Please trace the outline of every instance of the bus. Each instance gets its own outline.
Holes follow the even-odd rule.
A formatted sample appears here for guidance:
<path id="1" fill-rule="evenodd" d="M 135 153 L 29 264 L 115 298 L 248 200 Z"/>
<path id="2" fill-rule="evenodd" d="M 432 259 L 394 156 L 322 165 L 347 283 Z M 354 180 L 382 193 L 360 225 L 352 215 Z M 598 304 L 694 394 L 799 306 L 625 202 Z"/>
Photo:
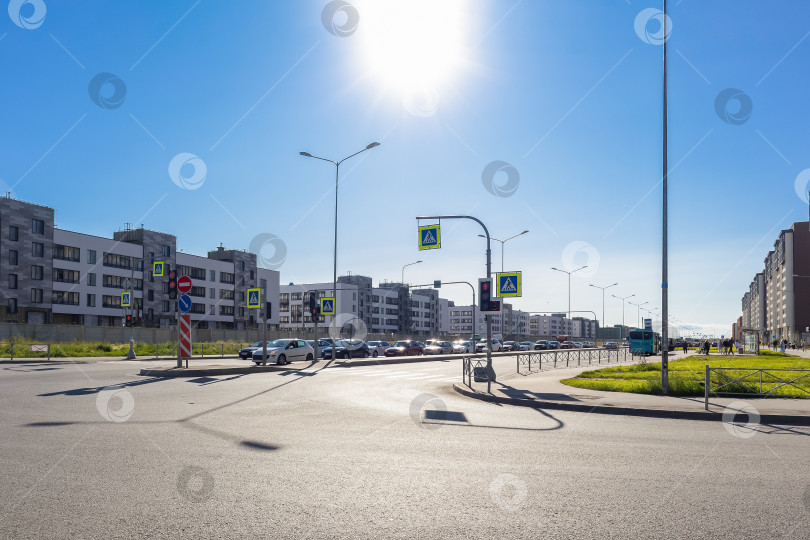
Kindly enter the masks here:
<path id="1" fill-rule="evenodd" d="M 661 339 L 660 334 L 649 330 L 636 329 L 629 332 L 628 338 L 629 344 L 629 350 L 632 355 L 637 355 L 646 356 L 659 354 L 660 349 Z"/>

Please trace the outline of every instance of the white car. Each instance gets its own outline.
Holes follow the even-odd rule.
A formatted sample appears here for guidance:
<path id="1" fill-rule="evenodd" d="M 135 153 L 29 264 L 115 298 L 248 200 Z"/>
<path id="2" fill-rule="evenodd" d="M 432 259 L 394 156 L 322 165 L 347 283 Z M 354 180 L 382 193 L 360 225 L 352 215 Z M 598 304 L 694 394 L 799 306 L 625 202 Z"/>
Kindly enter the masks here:
<path id="1" fill-rule="evenodd" d="M 290 363 L 291 361 L 300 360 L 312 361 L 314 358 L 314 349 L 305 340 L 293 339 L 278 339 L 267 344 L 267 358 L 262 357 L 263 351 L 261 347 L 254 351 L 253 356 L 253 362 L 257 365 L 266 365 L 268 361 L 281 365 Z"/>
<path id="2" fill-rule="evenodd" d="M 472 341 L 468 341 L 458 340 L 453 343 L 453 353 L 458 353 L 467 354 L 475 352 L 475 343 Z"/>
<path id="3" fill-rule="evenodd" d="M 368 341 L 367 344 L 372 357 L 384 356 L 387 349 L 393 346 L 392 344 L 386 341 Z"/>
<path id="4" fill-rule="evenodd" d="M 533 350 L 534 346 L 535 345 L 531 342 L 527 341 L 523 342 L 519 342 L 519 350 L 523 351 L 532 350 Z"/>
<path id="5" fill-rule="evenodd" d="M 427 355 L 440 354 L 449 354 L 453 352 L 453 346 L 450 342 L 444 341 L 434 340 L 430 340 L 426 343 L 426 347 L 424 349 L 423 354 Z"/>
<path id="6" fill-rule="evenodd" d="M 498 339 L 491 339 L 491 348 L 492 352 L 500 352 L 502 349 L 502 342 Z M 476 352 L 484 352 L 487 348 L 487 339 L 481 339 L 476 345 Z"/>

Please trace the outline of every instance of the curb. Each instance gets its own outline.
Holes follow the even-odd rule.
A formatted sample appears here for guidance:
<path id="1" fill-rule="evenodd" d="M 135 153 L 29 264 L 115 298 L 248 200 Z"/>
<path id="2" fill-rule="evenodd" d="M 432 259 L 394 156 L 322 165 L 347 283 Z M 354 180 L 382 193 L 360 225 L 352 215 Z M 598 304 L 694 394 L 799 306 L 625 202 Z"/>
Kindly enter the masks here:
<path id="1" fill-rule="evenodd" d="M 291 368 L 272 365 L 271 366 L 231 367 L 214 368 L 188 369 L 181 368 L 151 369 L 141 369 L 138 374 L 142 376 L 171 378 L 190 377 L 197 377 L 217 375 L 224 375 L 243 374 L 273 372 L 288 371 L 296 371 L 300 368 Z"/>
<path id="2" fill-rule="evenodd" d="M 657 418 L 705 421 L 724 421 L 722 412 L 704 411 L 688 411 L 648 409 L 630 407 L 598 405 L 594 406 L 530 399 L 510 398 L 497 396 L 476 391 L 458 383 L 453 383 L 453 390 L 459 394 L 470 398 L 488 402 L 535 408 L 571 411 L 575 412 Z M 810 426 L 810 416 L 795 415 L 761 414 L 759 424 L 781 424 L 801 426 Z"/>

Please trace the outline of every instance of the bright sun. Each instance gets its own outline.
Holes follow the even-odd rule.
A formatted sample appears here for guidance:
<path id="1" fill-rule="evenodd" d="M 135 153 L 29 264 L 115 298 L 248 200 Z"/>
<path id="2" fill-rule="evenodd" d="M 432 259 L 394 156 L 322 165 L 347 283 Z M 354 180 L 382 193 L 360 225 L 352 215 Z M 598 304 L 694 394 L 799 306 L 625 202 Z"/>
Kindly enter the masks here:
<path id="1" fill-rule="evenodd" d="M 464 62 L 464 50 L 463 43 L 465 18 L 461 3 L 457 0 L 375 0 L 362 4 L 359 35 L 363 36 L 362 48 L 373 76 L 379 78 L 387 88 L 399 91 L 402 95 L 425 91 L 438 92 L 448 84 Z"/>

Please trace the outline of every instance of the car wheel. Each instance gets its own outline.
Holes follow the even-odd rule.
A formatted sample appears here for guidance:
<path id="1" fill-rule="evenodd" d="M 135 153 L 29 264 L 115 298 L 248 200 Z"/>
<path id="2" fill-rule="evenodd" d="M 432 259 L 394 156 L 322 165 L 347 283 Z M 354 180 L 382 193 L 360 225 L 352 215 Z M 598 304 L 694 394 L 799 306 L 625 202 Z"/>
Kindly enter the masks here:
<path id="1" fill-rule="evenodd" d="M 372 357 L 376 357 L 378 356 L 378 352 L 375 350 L 374 352 L 373 350 Z"/>
<path id="2" fill-rule="evenodd" d="M 261 362 L 254 362 L 256 366 L 262 365 L 261 364 Z"/>
<path id="3" fill-rule="evenodd" d="M 283 354 L 279 356 L 276 363 L 278 364 L 276 365 L 282 365 L 286 363 L 286 358 Z"/>
<path id="4" fill-rule="evenodd" d="M 370 356 L 368 352 L 366 351 L 364 351 L 363 354 L 363 358 L 368 358 Z"/>
<path id="5" fill-rule="evenodd" d="M 314 358 L 315 357 L 311 354 L 307 354 L 306 360 L 308 361 L 312 361 Z"/>

